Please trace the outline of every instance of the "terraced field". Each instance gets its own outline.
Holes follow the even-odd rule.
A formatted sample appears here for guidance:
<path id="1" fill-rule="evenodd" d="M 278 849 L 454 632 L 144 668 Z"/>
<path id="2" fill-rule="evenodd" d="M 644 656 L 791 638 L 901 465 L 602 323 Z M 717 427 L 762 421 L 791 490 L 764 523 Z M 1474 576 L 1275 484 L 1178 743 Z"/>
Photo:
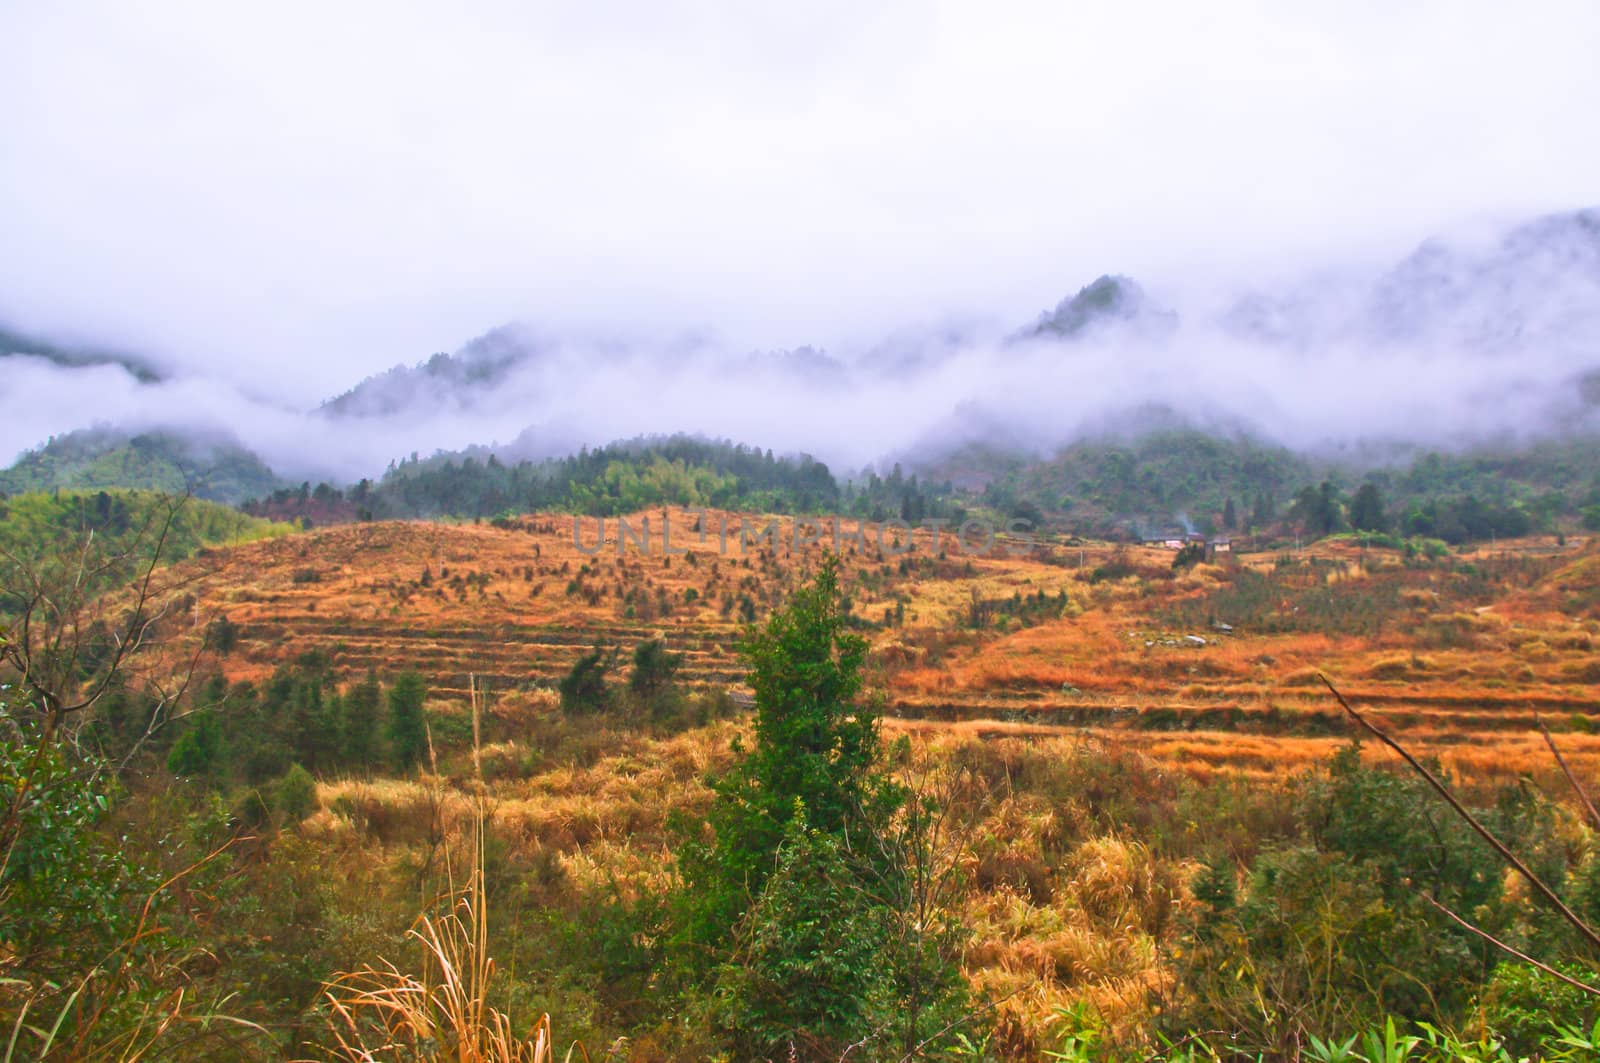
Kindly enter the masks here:
<path id="1" fill-rule="evenodd" d="M 1339 540 L 1297 553 L 1243 553 L 1175 575 L 1166 550 L 1051 541 L 1022 552 L 965 553 L 954 535 L 919 533 L 914 543 L 853 539 L 846 521 L 840 548 L 855 615 L 874 643 L 875 677 L 895 726 L 1027 733 L 1082 729 L 1122 737 L 1197 771 L 1225 765 L 1272 773 L 1346 738 L 1349 727 L 1317 677 L 1326 672 L 1351 699 L 1377 708 L 1390 725 L 1461 764 L 1494 774 L 1521 770 L 1544 757 L 1536 729 L 1543 719 L 1580 760 L 1600 755 L 1600 552 L 1593 544 L 1530 540 L 1426 560 Z M 629 518 L 636 537 L 649 518 L 651 536 L 617 546 L 617 524 L 608 520 L 599 550 L 594 520 L 555 516 L 534 516 L 496 526 L 392 522 L 343 526 L 214 552 L 179 569 L 198 600 L 195 617 L 224 615 L 239 628 L 238 645 L 221 663 L 232 679 L 260 678 L 297 654 L 317 649 L 344 673 L 422 671 L 442 704 L 465 700 L 470 675 L 497 691 L 549 687 L 588 649 L 660 637 L 684 656 L 686 682 L 737 689 L 741 673 L 735 650 L 741 624 L 780 602 L 798 574 L 834 545 L 832 529 L 777 519 L 774 535 L 744 546 L 738 515 L 674 510 Z M 774 521 L 743 518 L 752 538 Z M 662 520 L 670 523 L 672 555 L 663 553 Z"/>

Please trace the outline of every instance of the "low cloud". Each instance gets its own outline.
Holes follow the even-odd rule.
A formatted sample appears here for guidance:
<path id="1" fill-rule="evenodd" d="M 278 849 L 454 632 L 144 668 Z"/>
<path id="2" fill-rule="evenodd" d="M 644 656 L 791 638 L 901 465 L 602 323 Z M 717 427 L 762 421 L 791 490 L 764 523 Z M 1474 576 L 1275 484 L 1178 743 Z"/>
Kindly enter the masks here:
<path id="1" fill-rule="evenodd" d="M 1453 447 L 1600 428 L 1600 212 L 1543 217 L 1494 234 L 1429 243 L 1394 266 L 1359 277 L 1347 270 L 1280 286 L 1170 300 L 1123 278 L 1105 278 L 1041 317 L 1070 329 L 971 324 L 903 329 L 890 340 L 851 350 L 752 352 L 698 334 L 657 341 L 560 334 L 531 326 L 508 326 L 464 346 L 454 357 L 378 375 L 328 406 L 309 409 L 260 395 L 218 373 L 181 372 L 159 383 L 142 383 L 115 366 L 64 369 L 35 358 L 13 358 L 0 386 L 0 401 L 16 413 L 0 429 L 0 448 L 10 455 L 50 434 L 99 423 L 230 433 L 292 479 L 377 477 L 392 459 L 489 444 L 508 458 L 549 456 L 642 434 L 693 433 L 817 456 L 843 473 L 902 457 L 933 456 L 974 440 L 1041 452 L 1080 436 L 1137 427 L 1152 407 L 1205 428 L 1248 432 L 1306 450 L 1347 450 L 1376 441 Z"/>

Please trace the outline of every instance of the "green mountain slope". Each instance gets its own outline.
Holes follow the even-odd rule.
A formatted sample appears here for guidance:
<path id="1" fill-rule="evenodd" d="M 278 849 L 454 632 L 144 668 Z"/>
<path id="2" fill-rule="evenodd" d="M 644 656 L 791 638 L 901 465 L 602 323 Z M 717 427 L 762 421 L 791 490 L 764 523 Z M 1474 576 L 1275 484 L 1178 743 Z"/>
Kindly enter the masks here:
<path id="1" fill-rule="evenodd" d="M 202 499 L 232 504 L 268 494 L 284 484 L 257 456 L 233 443 L 200 441 L 161 431 L 134 435 L 113 430 L 89 429 L 54 438 L 45 445 L 24 454 L 14 465 L 0 473 L 0 493 L 17 494 L 34 491 L 110 488 L 143 489 L 179 494 L 187 491 Z"/>
<path id="2" fill-rule="evenodd" d="M 192 498 L 184 500 L 152 491 L 113 490 L 69 491 L 24 494 L 0 500 L 0 549 L 21 559 L 56 547 L 63 541 L 78 541 L 92 531 L 100 552 L 109 555 L 140 542 L 150 548 L 175 503 L 177 507 L 161 555 L 167 560 L 180 560 L 201 548 L 249 541 L 292 533 L 292 526 L 254 518 L 222 504 Z"/>

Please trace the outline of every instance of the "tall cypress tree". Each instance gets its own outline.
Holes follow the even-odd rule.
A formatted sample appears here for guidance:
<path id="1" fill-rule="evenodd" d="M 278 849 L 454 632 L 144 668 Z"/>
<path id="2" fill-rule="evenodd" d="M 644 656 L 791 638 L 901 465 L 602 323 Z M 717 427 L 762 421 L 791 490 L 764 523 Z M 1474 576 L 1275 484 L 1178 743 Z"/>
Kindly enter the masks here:
<path id="1" fill-rule="evenodd" d="M 424 711 L 427 688 L 422 676 L 413 670 L 400 674 L 388 692 L 389 718 L 388 734 L 395 762 L 402 771 L 407 771 L 423 761 L 427 753 L 427 734 Z"/>
<path id="2" fill-rule="evenodd" d="M 365 679 L 351 686 L 345 696 L 344 733 L 341 753 L 344 763 L 355 768 L 371 767 L 378 755 L 380 716 L 382 705 L 381 689 L 376 674 L 370 671 Z"/>

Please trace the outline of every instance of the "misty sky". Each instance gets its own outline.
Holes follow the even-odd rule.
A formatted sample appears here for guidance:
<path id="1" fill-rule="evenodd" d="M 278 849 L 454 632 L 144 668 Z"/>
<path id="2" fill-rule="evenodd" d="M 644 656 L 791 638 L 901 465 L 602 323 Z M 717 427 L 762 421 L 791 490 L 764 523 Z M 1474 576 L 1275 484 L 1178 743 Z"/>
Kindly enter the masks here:
<path id="1" fill-rule="evenodd" d="M 280 3 L 195 3 L 0 3 L 0 322 L 138 349 L 301 409 L 384 367 L 453 348 L 505 320 L 644 337 L 710 331 L 731 349 L 865 345 L 892 328 L 957 318 L 1023 322 L 1103 272 L 1132 273 L 1170 302 L 1238 275 L 1264 279 L 1317 264 L 1391 262 L 1440 229 L 1586 206 L 1599 199 L 1600 5 L 1589 3 L 1254 4 L 892 3 Z"/>

